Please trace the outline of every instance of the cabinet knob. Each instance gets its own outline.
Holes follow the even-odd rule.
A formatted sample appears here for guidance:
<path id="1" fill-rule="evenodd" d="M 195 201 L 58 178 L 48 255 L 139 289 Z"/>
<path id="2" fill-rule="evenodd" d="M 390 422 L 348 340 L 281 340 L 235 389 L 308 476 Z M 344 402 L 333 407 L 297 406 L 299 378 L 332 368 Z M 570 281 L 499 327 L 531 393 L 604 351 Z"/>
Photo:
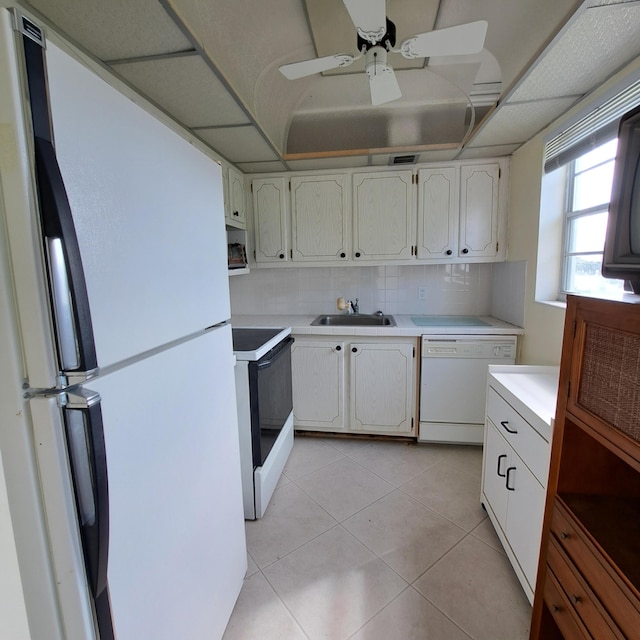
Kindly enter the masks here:
<path id="1" fill-rule="evenodd" d="M 452 255 L 452 251 L 453 250 L 449 249 L 446 251 L 446 255 Z"/>
<path id="2" fill-rule="evenodd" d="M 336 346 L 336 351 L 341 351 L 342 349 L 343 348 L 339 345 Z"/>
<path id="3" fill-rule="evenodd" d="M 575 604 L 578 604 L 582 602 L 582 597 L 578 595 L 574 594 L 570 596 L 571 601 Z"/>
<path id="4" fill-rule="evenodd" d="M 552 610 L 554 613 L 558 613 L 562 611 L 562 609 L 560 606 L 553 604 L 552 606 Z"/>
<path id="5" fill-rule="evenodd" d="M 340 255 L 341 258 L 345 258 L 346 257 L 346 253 L 345 252 L 341 252 Z"/>
<path id="6" fill-rule="evenodd" d="M 468 248 L 464 248 L 462 251 L 463 254 L 467 254 L 469 252 Z"/>
<path id="7" fill-rule="evenodd" d="M 560 538 L 563 540 L 566 540 L 570 538 L 570 534 L 566 532 L 562 531 L 560 534 Z"/>
<path id="8" fill-rule="evenodd" d="M 285 256 L 282 252 L 280 255 L 279 253 L 279 258 L 282 259 L 284 259 Z"/>
<path id="9" fill-rule="evenodd" d="M 356 258 L 358 258 L 362 255 L 361 254 L 360 252 L 356 252 L 355 255 Z"/>
<path id="10" fill-rule="evenodd" d="M 356 353 L 358 349 L 355 347 L 353 347 L 352 350 L 353 353 Z"/>
<path id="11" fill-rule="evenodd" d="M 233 214 L 233 216 L 239 216 L 239 212 L 238 211 L 234 211 Z"/>

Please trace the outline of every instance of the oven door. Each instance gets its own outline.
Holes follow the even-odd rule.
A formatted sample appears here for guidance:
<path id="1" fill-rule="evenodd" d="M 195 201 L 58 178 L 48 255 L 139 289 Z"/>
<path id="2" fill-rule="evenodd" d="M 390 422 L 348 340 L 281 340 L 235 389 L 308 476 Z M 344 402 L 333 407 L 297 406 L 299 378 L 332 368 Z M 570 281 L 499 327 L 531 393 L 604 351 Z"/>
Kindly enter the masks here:
<path id="1" fill-rule="evenodd" d="M 248 363 L 249 379 L 253 464 L 254 468 L 263 466 L 265 461 L 292 411 L 291 347 L 295 339 L 289 336 L 257 361 Z"/>

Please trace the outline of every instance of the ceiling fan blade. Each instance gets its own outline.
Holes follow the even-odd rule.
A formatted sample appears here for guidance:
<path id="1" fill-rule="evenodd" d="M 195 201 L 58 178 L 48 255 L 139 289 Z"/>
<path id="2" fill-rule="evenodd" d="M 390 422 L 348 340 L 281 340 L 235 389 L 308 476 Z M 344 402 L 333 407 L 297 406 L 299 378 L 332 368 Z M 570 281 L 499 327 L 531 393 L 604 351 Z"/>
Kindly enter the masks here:
<path id="1" fill-rule="evenodd" d="M 373 44 L 377 43 L 383 37 L 387 30 L 386 21 L 386 0 L 343 0 L 345 6 L 360 36 Z"/>
<path id="2" fill-rule="evenodd" d="M 338 54 L 334 55 L 280 66 L 279 70 L 287 79 L 292 80 L 297 79 L 328 70 L 349 65 L 354 61 L 355 57 L 348 54 Z"/>
<path id="3" fill-rule="evenodd" d="M 396 76 L 392 68 L 386 65 L 377 65 L 375 73 L 368 73 L 370 85 L 371 101 L 374 106 L 390 102 L 399 98 L 402 96 L 397 80 Z"/>
<path id="4" fill-rule="evenodd" d="M 457 55 L 468 55 L 478 53 L 483 49 L 488 25 L 486 21 L 482 20 L 417 35 L 405 40 L 400 47 L 400 51 L 404 57 L 409 58 Z"/>

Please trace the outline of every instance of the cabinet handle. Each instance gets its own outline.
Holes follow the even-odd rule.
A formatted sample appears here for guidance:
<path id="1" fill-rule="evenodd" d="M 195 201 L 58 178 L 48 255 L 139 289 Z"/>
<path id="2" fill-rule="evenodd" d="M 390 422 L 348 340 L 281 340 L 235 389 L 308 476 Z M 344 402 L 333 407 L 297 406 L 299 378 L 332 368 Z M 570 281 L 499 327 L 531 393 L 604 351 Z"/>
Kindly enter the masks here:
<path id="1" fill-rule="evenodd" d="M 285 256 L 284 253 L 280 253 L 282 254 L 279 254 L 279 258 L 282 259 L 284 259 Z"/>
<path id="2" fill-rule="evenodd" d="M 509 433 L 513 434 L 517 434 L 518 432 L 517 430 L 513 430 L 508 427 L 509 422 L 507 421 L 501 421 L 500 423 L 503 428 Z"/>
<path id="3" fill-rule="evenodd" d="M 560 533 L 560 537 L 562 540 L 566 540 L 570 538 L 570 534 L 563 531 Z"/>
<path id="4" fill-rule="evenodd" d="M 463 254 L 467 254 L 469 252 L 468 248 L 464 248 L 462 251 Z"/>
<path id="5" fill-rule="evenodd" d="M 553 613 L 558 613 L 562 611 L 562 607 L 554 604 L 553 603 L 552 608 Z"/>
<path id="6" fill-rule="evenodd" d="M 574 594 L 570 596 L 571 601 L 575 604 L 578 604 L 582 602 L 582 597 L 578 595 Z"/>
<path id="7" fill-rule="evenodd" d="M 500 468 L 502 459 L 506 459 L 508 455 L 504 454 L 502 454 L 498 456 L 497 465 L 497 475 L 500 477 L 506 477 L 506 474 L 500 472 Z"/>
<path id="8" fill-rule="evenodd" d="M 356 353 L 358 349 L 355 347 L 353 347 L 352 350 L 353 353 Z"/>
<path id="9" fill-rule="evenodd" d="M 450 249 L 446 250 L 446 255 L 452 255 L 452 251 L 453 250 Z"/>
<path id="10" fill-rule="evenodd" d="M 362 255 L 361 254 L 360 252 L 356 252 L 355 255 L 356 258 L 358 258 Z"/>
<path id="11" fill-rule="evenodd" d="M 336 351 L 341 351 L 342 347 L 339 345 L 336 346 Z"/>
<path id="12" fill-rule="evenodd" d="M 517 467 L 510 467 L 506 469 L 505 483 L 506 489 L 510 491 L 515 491 L 515 487 L 511 486 L 509 486 L 509 482 L 510 476 L 511 471 L 515 471 Z"/>
<path id="13" fill-rule="evenodd" d="M 237 211 L 233 211 L 233 216 L 239 216 L 239 212 Z"/>
<path id="14" fill-rule="evenodd" d="M 340 256 L 341 258 L 345 258 L 346 257 L 346 253 L 342 252 L 341 251 Z"/>

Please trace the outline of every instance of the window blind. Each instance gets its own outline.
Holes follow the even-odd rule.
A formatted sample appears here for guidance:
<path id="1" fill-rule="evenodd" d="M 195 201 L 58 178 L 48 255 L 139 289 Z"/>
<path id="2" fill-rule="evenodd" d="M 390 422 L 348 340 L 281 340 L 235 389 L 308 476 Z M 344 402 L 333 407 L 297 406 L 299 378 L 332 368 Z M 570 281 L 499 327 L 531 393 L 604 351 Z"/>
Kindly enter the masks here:
<path id="1" fill-rule="evenodd" d="M 594 148 L 616 137 L 620 118 L 629 110 L 640 104 L 640 79 L 595 109 L 587 115 L 553 138 L 546 144 L 544 168 L 545 173 L 552 171 L 579 157 Z"/>

